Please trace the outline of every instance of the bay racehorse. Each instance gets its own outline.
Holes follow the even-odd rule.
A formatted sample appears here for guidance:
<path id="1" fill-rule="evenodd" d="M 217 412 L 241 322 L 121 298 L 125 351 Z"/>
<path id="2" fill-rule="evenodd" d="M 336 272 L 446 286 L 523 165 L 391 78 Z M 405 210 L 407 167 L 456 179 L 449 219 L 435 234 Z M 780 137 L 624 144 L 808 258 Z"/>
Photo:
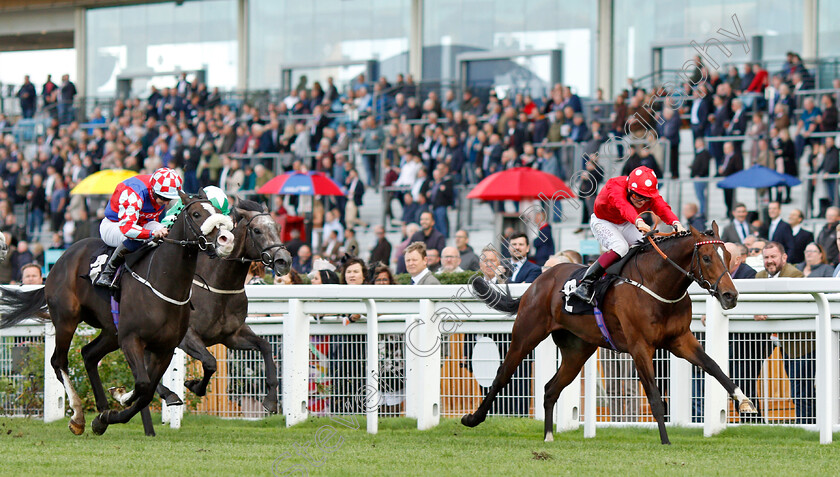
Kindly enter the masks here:
<path id="1" fill-rule="evenodd" d="M 199 396 L 204 396 L 210 379 L 215 372 L 217 365 L 215 358 L 206 347 L 221 343 L 231 349 L 260 351 L 264 360 L 267 384 L 267 394 L 263 402 L 265 409 L 272 414 L 278 412 L 278 374 L 270 343 L 253 332 L 246 322 L 248 302 L 244 286 L 250 263 L 260 261 L 267 266 L 273 267 L 276 276 L 288 274 L 292 258 L 280 239 L 280 229 L 262 205 L 252 201 L 239 199 L 234 206 L 232 215 L 235 226 L 233 251 L 226 259 L 218 260 L 205 256 L 199 256 L 192 290 L 194 308 L 190 315 L 189 327 L 179 347 L 191 356 L 201 361 L 204 373 L 202 379 L 186 381 L 185 386 Z M 159 383 L 157 391 L 170 405 L 180 403 L 176 394 Z M 125 400 L 124 388 L 112 389 L 112 394 L 119 400 Z"/>
<path id="2" fill-rule="evenodd" d="M 541 342 L 550 335 L 561 351 L 562 361 L 557 373 L 545 386 L 545 441 L 553 441 L 553 410 L 560 393 L 579 373 L 586 360 L 600 347 L 610 346 L 605 336 L 610 336 L 617 351 L 630 352 L 657 423 L 662 444 L 670 444 L 664 422 L 664 405 L 654 379 L 653 353 L 657 349 L 665 349 L 699 367 L 717 379 L 736 402 L 740 413 L 756 413 L 754 405 L 709 356 L 689 329 L 691 321 L 691 301 L 686 289 L 695 281 L 718 300 L 725 310 L 736 306 L 738 293 L 728 272 L 729 255 L 719 239 L 717 223 L 712 223 L 712 230 L 702 233 L 691 227 L 689 231 L 657 238 L 646 236 L 648 241 L 622 268 L 619 281 L 608 289 L 599 305 L 608 334 L 602 334 L 594 315 L 569 315 L 564 308 L 564 285 L 571 274 L 581 266 L 573 264 L 558 264 L 538 277 L 520 298 L 513 299 L 478 278 L 473 283 L 477 296 L 494 309 L 518 314 L 513 327 L 510 348 L 487 394 L 476 411 L 461 418 L 463 424 L 472 428 L 484 421 L 498 392 L 507 385 L 520 362 Z"/>
<path id="3" fill-rule="evenodd" d="M 2 289 L 3 316 L 0 327 L 8 327 L 31 317 L 52 321 L 56 329 L 55 348 L 51 362 L 57 377 L 64 384 L 73 412 L 69 426 L 72 432 L 78 435 L 84 433 L 85 421 L 81 400 L 74 390 L 69 375 L 67 354 L 76 328 L 82 322 L 101 330 L 98 336 L 81 350 L 99 414 L 92 423 L 94 433 L 103 434 L 109 424 L 128 422 L 137 412 L 144 411 L 144 427 L 147 435 L 154 435 L 146 407 L 151 402 L 155 389 L 168 365 L 175 349 L 187 332 L 190 307 L 191 287 L 199 251 L 222 257 L 228 256 L 233 249 L 232 221 L 213 206 L 203 195 L 191 196 L 180 193 L 184 208 L 175 221 L 168 236 L 156 247 L 133 263 L 130 256 L 120 279 L 121 288 L 120 313 L 118 327 L 112 315 L 108 290 L 93 286 L 87 276 L 90 270 L 90 258 L 102 248 L 102 240 L 91 238 L 82 240 L 70 246 L 54 265 L 43 288 L 26 292 L 9 289 Z M 111 411 L 97 369 L 98 363 L 104 356 L 118 348 L 122 349 L 135 381 L 135 391 L 125 404 L 130 406 L 122 411 Z"/>

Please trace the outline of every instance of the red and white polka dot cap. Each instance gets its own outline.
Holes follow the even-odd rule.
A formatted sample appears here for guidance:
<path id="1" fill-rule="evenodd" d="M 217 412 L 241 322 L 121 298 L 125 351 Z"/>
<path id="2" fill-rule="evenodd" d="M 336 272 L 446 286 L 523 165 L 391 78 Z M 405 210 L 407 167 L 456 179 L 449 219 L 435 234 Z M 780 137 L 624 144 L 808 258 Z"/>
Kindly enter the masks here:
<path id="1" fill-rule="evenodd" d="M 168 199 L 179 199 L 178 191 L 182 188 L 182 179 L 174 170 L 167 168 L 160 168 L 153 173 L 151 180 L 153 190 L 155 194 Z"/>
<path id="2" fill-rule="evenodd" d="M 653 170 L 645 166 L 641 166 L 634 169 L 627 178 L 627 189 L 644 197 L 653 198 L 659 195 L 658 190 L 657 178 Z"/>

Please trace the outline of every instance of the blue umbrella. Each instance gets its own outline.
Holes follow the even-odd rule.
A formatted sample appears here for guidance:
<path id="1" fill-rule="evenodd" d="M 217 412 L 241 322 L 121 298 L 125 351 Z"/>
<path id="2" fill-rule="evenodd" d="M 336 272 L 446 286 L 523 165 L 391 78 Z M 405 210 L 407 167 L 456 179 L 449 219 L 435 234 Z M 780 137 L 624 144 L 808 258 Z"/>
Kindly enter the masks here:
<path id="1" fill-rule="evenodd" d="M 726 189 L 743 188 L 766 188 L 784 185 L 792 187 L 802 184 L 799 179 L 790 175 L 781 173 L 760 165 L 755 165 L 750 168 L 731 175 L 717 184 L 717 187 Z"/>

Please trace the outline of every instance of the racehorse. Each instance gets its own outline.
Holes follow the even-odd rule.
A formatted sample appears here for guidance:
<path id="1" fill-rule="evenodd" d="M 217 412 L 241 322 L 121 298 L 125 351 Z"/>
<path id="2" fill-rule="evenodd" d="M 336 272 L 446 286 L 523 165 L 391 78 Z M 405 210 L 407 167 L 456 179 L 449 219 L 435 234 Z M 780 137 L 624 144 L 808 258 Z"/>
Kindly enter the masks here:
<path id="1" fill-rule="evenodd" d="M 121 312 L 118 326 L 112 315 L 108 291 L 100 287 L 94 287 L 89 279 L 81 277 L 89 274 L 91 257 L 103 247 L 100 239 L 85 239 L 74 244 L 61 256 L 52 269 L 43 288 L 25 292 L 3 288 L 2 304 L 9 313 L 3 316 L 0 327 L 5 328 L 31 317 L 52 321 L 56 329 L 55 348 L 51 361 L 57 377 L 64 384 L 73 412 L 69 425 L 71 431 L 78 436 L 84 432 L 85 422 L 81 400 L 73 388 L 69 375 L 67 354 L 76 328 L 82 321 L 103 331 L 81 350 L 99 413 L 92 423 L 93 433 L 102 435 L 111 423 L 126 423 L 137 413 L 144 409 L 144 427 L 147 435 L 154 435 L 146 407 L 151 402 L 155 389 L 168 365 L 175 349 L 184 337 L 188 327 L 192 282 L 199 250 L 226 258 L 233 250 L 232 221 L 213 207 L 203 194 L 193 197 L 180 192 L 181 200 L 186 205 L 175 221 L 168 236 L 155 248 L 124 269 L 121 278 Z M 97 367 L 103 357 L 118 348 L 122 349 L 135 380 L 135 391 L 124 404 L 131 406 L 121 411 L 110 411 Z"/>
<path id="2" fill-rule="evenodd" d="M 557 373 L 545 386 L 545 442 L 553 441 L 553 410 L 560 393 L 579 373 L 583 365 L 599 346 L 609 347 L 608 335 L 618 352 L 630 352 L 657 423 L 662 444 L 670 444 L 664 422 L 664 405 L 654 379 L 653 354 L 656 349 L 665 349 L 701 368 L 719 381 L 738 405 L 739 413 L 756 413 L 755 406 L 706 353 L 689 328 L 691 321 L 691 301 L 686 291 L 693 280 L 718 300 L 724 309 L 732 309 L 737 303 L 738 293 L 728 272 L 729 255 L 721 245 L 717 224 L 713 222 L 712 230 L 702 233 L 691 227 L 689 231 L 653 239 L 648 233 L 648 241 L 624 265 L 617 283 L 610 287 L 599 304 L 608 333 L 602 333 L 594 315 L 570 315 L 565 310 L 563 288 L 570 275 L 581 266 L 573 264 L 558 264 L 537 278 L 520 298 L 514 299 L 491 287 L 482 279 L 473 280 L 473 286 L 479 298 L 494 309 L 518 314 L 513 327 L 510 348 L 487 394 L 476 411 L 462 417 L 461 423 L 472 428 L 484 421 L 498 392 L 507 384 L 518 365 L 537 345 L 550 335 L 561 351 L 562 361 Z"/>
<path id="3" fill-rule="evenodd" d="M 189 328 L 179 347 L 202 363 L 204 374 L 201 380 L 190 380 L 185 383 L 186 387 L 199 396 L 204 396 L 209 381 L 216 370 L 216 360 L 206 347 L 221 343 L 231 349 L 248 350 L 259 350 L 264 360 L 267 383 L 267 394 L 263 402 L 265 409 L 272 414 L 278 412 L 277 394 L 278 388 L 278 373 L 269 342 L 253 332 L 246 322 L 248 302 L 244 286 L 250 263 L 256 261 L 272 267 L 277 276 L 288 274 L 291 263 L 291 256 L 282 243 L 277 225 L 262 205 L 252 201 L 239 199 L 233 210 L 233 220 L 236 225 L 233 231 L 234 240 L 233 251 L 225 260 L 217 260 L 204 256 L 199 257 L 192 289 L 195 309 L 190 314 Z M 181 404 L 178 396 L 160 383 L 156 389 L 169 405 Z M 116 388 L 111 392 L 118 401 L 124 399 L 124 388 Z"/>

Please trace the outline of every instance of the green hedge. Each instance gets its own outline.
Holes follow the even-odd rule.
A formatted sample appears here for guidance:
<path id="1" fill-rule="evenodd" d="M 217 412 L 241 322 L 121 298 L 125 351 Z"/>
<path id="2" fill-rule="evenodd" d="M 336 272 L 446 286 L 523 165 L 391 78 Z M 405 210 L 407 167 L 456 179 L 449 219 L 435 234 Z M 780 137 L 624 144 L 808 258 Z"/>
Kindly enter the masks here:
<path id="1" fill-rule="evenodd" d="M 481 273 L 477 271 L 462 271 L 464 272 L 448 273 L 441 273 L 435 275 L 441 284 L 468 284 L 470 279 L 474 276 Z M 395 276 L 397 283 L 403 285 L 407 285 L 411 284 L 411 276 L 407 273 Z"/>

